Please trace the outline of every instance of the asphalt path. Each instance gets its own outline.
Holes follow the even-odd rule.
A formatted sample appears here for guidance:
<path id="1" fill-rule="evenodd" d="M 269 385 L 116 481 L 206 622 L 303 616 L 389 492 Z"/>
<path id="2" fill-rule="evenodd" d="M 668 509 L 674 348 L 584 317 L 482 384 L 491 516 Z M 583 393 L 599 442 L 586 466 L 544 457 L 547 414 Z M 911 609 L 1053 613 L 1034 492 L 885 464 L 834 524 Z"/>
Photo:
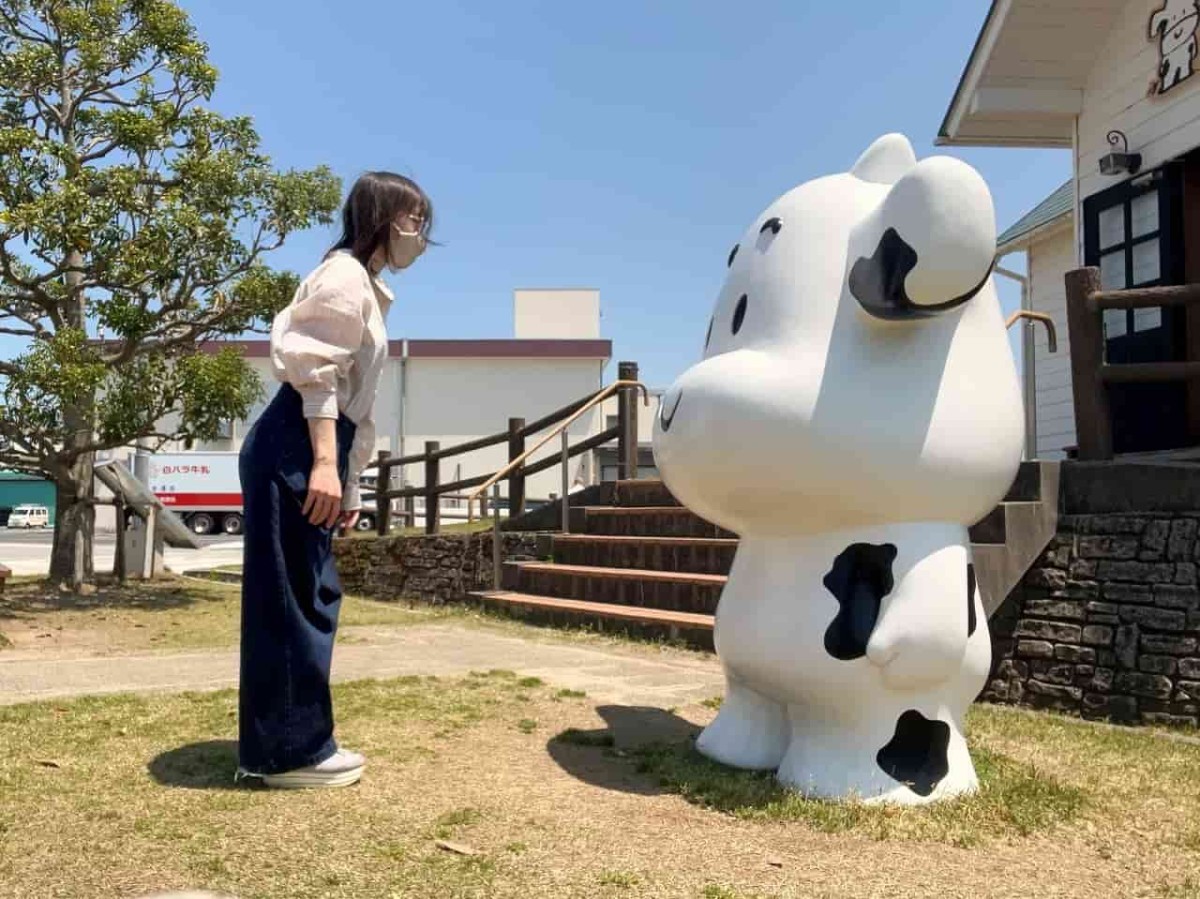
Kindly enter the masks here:
<path id="1" fill-rule="evenodd" d="M 45 575 L 48 571 L 52 540 L 52 529 L 25 530 L 0 528 L 0 562 L 12 570 L 15 575 Z M 196 550 L 167 547 L 165 551 L 165 564 L 173 571 L 203 570 L 231 564 L 240 564 L 242 560 L 242 539 L 221 535 L 199 538 L 202 547 Z M 115 535 L 102 533 L 95 536 L 95 567 L 98 572 L 112 569 L 115 546 Z"/>

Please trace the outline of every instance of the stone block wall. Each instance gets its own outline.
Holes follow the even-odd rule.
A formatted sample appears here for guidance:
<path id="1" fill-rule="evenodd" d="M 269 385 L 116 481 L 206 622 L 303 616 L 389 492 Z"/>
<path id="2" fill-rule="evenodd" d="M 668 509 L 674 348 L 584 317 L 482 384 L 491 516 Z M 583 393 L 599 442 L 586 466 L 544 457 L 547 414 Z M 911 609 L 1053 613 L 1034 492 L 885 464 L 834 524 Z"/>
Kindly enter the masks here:
<path id="1" fill-rule="evenodd" d="M 993 671 L 982 699 L 1061 711 L 1123 723 L 1200 725 L 1200 592 L 1196 565 L 1200 562 L 1200 512 L 1068 515 L 1060 520 L 1059 533 L 1016 590 L 992 617 Z"/>
<path id="2" fill-rule="evenodd" d="M 391 537 L 382 539 L 351 538 L 334 541 L 334 549 L 343 590 L 380 599 L 413 599 L 439 604 L 458 599 L 469 591 L 493 589 L 492 533 L 450 534 L 434 536 Z M 538 535 L 534 533 L 507 533 L 502 535 L 505 560 L 536 559 Z"/>

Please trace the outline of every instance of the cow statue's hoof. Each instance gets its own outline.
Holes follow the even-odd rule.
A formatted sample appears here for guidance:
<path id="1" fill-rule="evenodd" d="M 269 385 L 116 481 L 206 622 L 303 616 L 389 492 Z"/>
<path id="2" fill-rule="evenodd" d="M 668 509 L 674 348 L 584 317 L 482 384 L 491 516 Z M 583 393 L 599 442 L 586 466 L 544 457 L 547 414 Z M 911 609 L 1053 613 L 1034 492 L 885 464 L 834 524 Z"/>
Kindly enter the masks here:
<path id="1" fill-rule="evenodd" d="M 669 490 L 696 513 L 742 537 L 717 617 L 716 645 L 727 674 L 727 697 L 720 714 L 698 739 L 699 751 L 733 767 L 777 771 L 780 780 L 816 797 L 923 803 L 971 791 L 978 785 L 963 733 L 964 714 L 985 683 L 991 657 L 987 623 L 971 563 L 967 529 L 1001 501 L 1019 466 L 1024 436 L 1019 384 L 991 274 L 997 233 L 990 194 L 979 174 L 962 162 L 938 156 L 918 162 L 906 138 L 888 134 L 867 150 L 851 171 L 805 183 L 779 198 L 747 228 L 729 256 L 729 272 L 711 320 L 703 360 L 681 376 L 663 398 L 654 436 L 656 461 Z"/>

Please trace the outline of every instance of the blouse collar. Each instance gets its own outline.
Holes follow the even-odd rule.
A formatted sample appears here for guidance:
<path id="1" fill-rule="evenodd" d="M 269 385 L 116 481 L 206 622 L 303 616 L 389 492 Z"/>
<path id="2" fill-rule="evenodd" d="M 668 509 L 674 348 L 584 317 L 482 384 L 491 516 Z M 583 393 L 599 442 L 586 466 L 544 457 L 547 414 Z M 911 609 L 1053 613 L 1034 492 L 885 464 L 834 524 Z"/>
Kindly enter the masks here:
<path id="1" fill-rule="evenodd" d="M 379 274 L 373 273 L 364 267 L 374 290 L 377 302 L 385 316 L 394 300 L 394 293 Z M 339 249 L 334 253 L 347 255 L 357 260 L 349 249 Z"/>

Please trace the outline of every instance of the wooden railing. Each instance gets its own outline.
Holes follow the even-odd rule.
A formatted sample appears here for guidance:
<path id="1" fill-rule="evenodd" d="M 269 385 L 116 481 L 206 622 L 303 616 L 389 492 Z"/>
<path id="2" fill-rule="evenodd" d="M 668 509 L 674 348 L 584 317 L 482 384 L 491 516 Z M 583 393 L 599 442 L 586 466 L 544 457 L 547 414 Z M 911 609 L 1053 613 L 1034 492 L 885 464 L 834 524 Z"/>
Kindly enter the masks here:
<path id="1" fill-rule="evenodd" d="M 1065 277 L 1078 458 L 1092 461 L 1113 459 L 1112 420 L 1107 386 L 1117 383 L 1152 383 L 1200 379 L 1200 361 L 1173 361 L 1146 363 L 1110 364 L 1105 360 L 1102 314 L 1106 309 L 1134 309 L 1189 305 L 1200 307 L 1200 284 L 1142 288 L 1114 291 L 1101 290 L 1099 268 L 1088 267 L 1066 273 Z"/>
<path id="2" fill-rule="evenodd" d="M 441 498 L 475 489 L 466 497 L 470 519 L 473 501 L 489 487 L 503 480 L 507 480 L 509 517 L 521 516 L 526 511 L 526 479 L 614 440 L 618 447 L 618 471 L 621 478 L 636 478 L 638 467 L 638 424 L 636 400 L 639 391 L 646 396 L 646 388 L 638 380 L 637 363 L 623 362 L 618 365 L 618 380 L 603 389 L 559 409 L 529 424 L 522 418 L 510 418 L 506 431 L 443 449 L 438 441 L 426 441 L 423 454 L 394 458 L 386 451 L 380 451 L 377 460 L 367 468 L 377 470 L 378 483 L 374 491 L 364 491 L 365 496 L 375 496 L 377 533 L 382 536 L 390 533 L 394 501 L 403 500 L 406 504 L 404 515 L 411 522 L 415 515 L 415 498 L 424 497 L 426 534 L 439 533 Z M 529 457 L 558 433 L 565 433 L 570 424 L 614 393 L 618 396 L 618 425 L 566 448 L 564 453 L 529 464 Z M 507 443 L 509 463 L 498 472 L 442 484 L 440 463 L 444 460 L 489 448 Z M 411 465 L 424 466 L 424 482 L 421 486 L 391 489 L 392 472 L 396 468 Z M 526 440 L 548 429 L 555 429 L 530 449 L 526 451 Z"/>

